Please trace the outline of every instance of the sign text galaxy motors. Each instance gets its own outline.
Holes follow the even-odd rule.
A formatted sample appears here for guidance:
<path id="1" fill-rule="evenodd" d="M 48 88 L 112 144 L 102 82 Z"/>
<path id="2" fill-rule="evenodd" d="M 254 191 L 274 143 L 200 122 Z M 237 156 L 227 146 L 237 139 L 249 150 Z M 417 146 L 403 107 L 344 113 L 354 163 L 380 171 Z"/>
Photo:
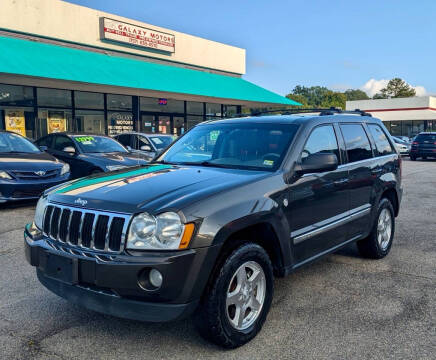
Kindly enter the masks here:
<path id="1" fill-rule="evenodd" d="M 101 20 L 101 39 L 119 42 L 140 47 L 150 48 L 162 51 L 173 53 L 175 52 L 175 36 L 171 34 L 161 32 L 138 26 L 103 17 Z"/>

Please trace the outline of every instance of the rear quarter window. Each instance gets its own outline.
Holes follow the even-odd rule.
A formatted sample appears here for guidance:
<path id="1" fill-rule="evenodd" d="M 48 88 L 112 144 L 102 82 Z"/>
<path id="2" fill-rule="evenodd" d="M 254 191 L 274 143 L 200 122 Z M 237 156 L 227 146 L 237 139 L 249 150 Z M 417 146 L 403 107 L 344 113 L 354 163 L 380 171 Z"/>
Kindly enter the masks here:
<path id="1" fill-rule="evenodd" d="M 340 127 L 345 141 L 348 159 L 349 163 L 363 160 L 367 159 L 372 158 L 372 150 L 370 145 L 369 140 L 363 127 L 361 124 L 341 124 Z"/>
<path id="2" fill-rule="evenodd" d="M 394 150 L 385 133 L 379 125 L 373 124 L 368 124 L 368 127 L 371 134 L 374 139 L 376 146 L 377 153 L 379 156 L 388 155 L 394 153 Z"/>

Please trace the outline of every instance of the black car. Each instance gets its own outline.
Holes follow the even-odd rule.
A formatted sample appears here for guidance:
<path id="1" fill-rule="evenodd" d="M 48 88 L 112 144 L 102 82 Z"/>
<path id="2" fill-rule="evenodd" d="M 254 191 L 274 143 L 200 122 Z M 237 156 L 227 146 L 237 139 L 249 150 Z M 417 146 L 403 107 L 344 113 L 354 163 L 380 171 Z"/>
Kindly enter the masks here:
<path id="1" fill-rule="evenodd" d="M 421 133 L 416 136 L 413 141 L 410 152 L 410 156 L 411 160 L 415 161 L 416 159 L 420 157 L 425 160 L 429 157 L 436 158 L 436 132 L 429 132 L 425 133 Z"/>
<path id="2" fill-rule="evenodd" d="M 132 153 L 111 137 L 101 135 L 62 133 L 54 133 L 38 139 L 35 143 L 42 149 L 59 159 L 69 164 L 71 169 L 72 178 L 76 178 L 86 176 L 92 174 L 117 170 L 124 168 L 147 164 L 147 157 L 137 153 Z"/>
<path id="3" fill-rule="evenodd" d="M 70 176 L 70 171 L 69 166 L 50 155 L 41 151 L 31 142 L 21 135 L 12 132 L 4 131 L 0 131 L 0 203 L 17 200 L 38 199 L 46 189 L 68 180 Z"/>
<path id="4" fill-rule="evenodd" d="M 146 156 L 151 160 L 164 151 L 175 140 L 175 136 L 164 134 L 152 134 L 133 132 L 116 135 L 114 138 L 127 148 L 131 149 L 135 152 L 137 151 L 144 154 Z"/>
<path id="5" fill-rule="evenodd" d="M 174 320 L 193 314 L 201 334 L 215 343 L 232 348 L 246 343 L 260 331 L 269 311 L 273 295 L 273 276 L 284 276 L 345 245 L 356 241 L 362 255 L 379 260 L 390 252 L 402 194 L 401 179 L 401 158 L 381 121 L 357 112 L 351 115 L 329 111 L 318 115 L 264 116 L 215 121 L 199 124 L 174 143 L 154 162 L 142 168 L 99 175 L 70 182 L 48 192 L 39 200 L 33 224 L 28 224 L 25 230 L 26 257 L 35 268 L 40 282 L 55 294 L 95 311 L 131 319 L 158 322 Z"/>

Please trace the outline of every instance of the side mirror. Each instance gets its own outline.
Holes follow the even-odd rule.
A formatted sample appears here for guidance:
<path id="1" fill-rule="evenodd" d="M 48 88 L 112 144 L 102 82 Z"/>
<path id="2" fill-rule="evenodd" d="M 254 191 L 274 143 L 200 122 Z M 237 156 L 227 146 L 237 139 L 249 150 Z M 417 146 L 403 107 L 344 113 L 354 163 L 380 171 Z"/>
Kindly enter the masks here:
<path id="1" fill-rule="evenodd" d="M 46 146 L 39 146 L 39 149 L 43 152 L 47 151 L 48 149 L 48 147 Z"/>
<path id="2" fill-rule="evenodd" d="M 74 147 L 70 146 L 66 146 L 68 147 L 63 148 L 63 150 L 61 151 L 69 153 L 71 155 L 75 155 L 76 151 Z"/>
<path id="3" fill-rule="evenodd" d="M 126 146 L 126 149 L 131 152 L 133 149 L 132 150 L 131 146 Z"/>
<path id="4" fill-rule="evenodd" d="M 312 154 L 303 159 L 301 163 L 296 165 L 295 170 L 300 176 L 307 173 L 316 173 L 336 170 L 338 166 L 338 159 L 335 154 L 321 153 L 315 153 L 317 154 Z"/>
<path id="5" fill-rule="evenodd" d="M 148 145 L 144 145 L 140 147 L 141 150 L 146 151 L 152 151 L 151 147 Z"/>

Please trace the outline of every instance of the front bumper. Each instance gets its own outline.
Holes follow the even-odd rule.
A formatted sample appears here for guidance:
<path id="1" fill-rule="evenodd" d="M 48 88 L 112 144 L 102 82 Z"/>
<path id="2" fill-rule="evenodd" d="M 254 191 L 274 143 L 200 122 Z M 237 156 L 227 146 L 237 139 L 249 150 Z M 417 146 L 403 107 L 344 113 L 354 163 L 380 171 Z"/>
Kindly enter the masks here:
<path id="1" fill-rule="evenodd" d="M 57 185 L 67 181 L 69 178 L 69 173 L 65 176 L 59 177 L 55 179 L 51 180 L 41 181 L 32 181 L 10 180 L 0 180 L 0 202 L 15 201 L 23 200 L 38 199 L 46 189 Z"/>
<path id="2" fill-rule="evenodd" d="M 52 240 L 42 236 L 33 236 L 28 225 L 25 231 L 25 251 L 27 262 L 36 267 L 39 281 L 49 290 L 71 302 L 101 313 L 130 319 L 154 322 L 162 322 L 175 320 L 187 317 L 195 310 L 208 279 L 218 248 L 212 247 L 172 252 L 161 252 L 112 255 L 84 252 L 80 255 L 72 254 L 66 246 L 55 246 Z M 148 290 L 141 287 L 138 282 L 138 275 L 152 268 L 159 270 L 163 276 L 163 285 L 158 290 Z"/>

